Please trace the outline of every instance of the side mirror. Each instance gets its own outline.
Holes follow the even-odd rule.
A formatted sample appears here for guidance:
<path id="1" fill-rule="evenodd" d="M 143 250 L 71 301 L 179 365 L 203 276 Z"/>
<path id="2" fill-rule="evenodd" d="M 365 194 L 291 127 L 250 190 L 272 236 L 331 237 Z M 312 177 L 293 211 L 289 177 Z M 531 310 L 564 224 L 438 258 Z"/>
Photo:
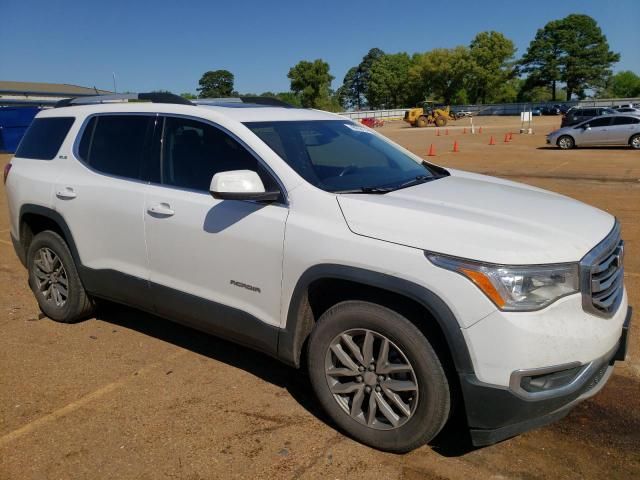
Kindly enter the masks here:
<path id="1" fill-rule="evenodd" d="M 586 130 L 592 129 L 590 128 L 592 127 L 588 124 L 584 124 L 586 125 L 583 125 L 583 129 Z"/>
<path id="2" fill-rule="evenodd" d="M 213 177 L 210 184 L 210 192 L 214 198 L 226 200 L 248 200 L 268 202 L 276 201 L 280 196 L 280 191 L 271 191 L 267 192 L 262 181 L 256 172 L 248 170 L 236 170 L 216 173 Z"/>

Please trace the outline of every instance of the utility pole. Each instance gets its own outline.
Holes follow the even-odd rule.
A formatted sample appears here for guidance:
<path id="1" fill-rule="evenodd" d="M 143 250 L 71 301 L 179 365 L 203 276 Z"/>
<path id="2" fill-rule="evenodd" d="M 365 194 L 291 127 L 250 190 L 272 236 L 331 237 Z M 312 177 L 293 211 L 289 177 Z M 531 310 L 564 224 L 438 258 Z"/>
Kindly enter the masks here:
<path id="1" fill-rule="evenodd" d="M 117 93 L 116 82 L 116 77 L 115 72 L 112 72 L 113 82 L 113 93 Z"/>

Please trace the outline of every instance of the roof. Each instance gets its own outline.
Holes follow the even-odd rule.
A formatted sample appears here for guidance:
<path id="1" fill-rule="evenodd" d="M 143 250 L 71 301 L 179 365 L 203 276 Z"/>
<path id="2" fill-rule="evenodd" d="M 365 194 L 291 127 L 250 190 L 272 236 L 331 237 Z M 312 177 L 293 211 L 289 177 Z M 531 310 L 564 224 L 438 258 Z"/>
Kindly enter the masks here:
<path id="1" fill-rule="evenodd" d="M 240 108 L 236 105 L 200 105 L 196 107 L 215 111 L 225 116 L 241 122 L 280 121 L 325 120 L 345 119 L 335 114 L 318 110 L 296 108 L 276 107 L 260 105 L 245 104 Z"/>
<path id="2" fill-rule="evenodd" d="M 241 108 L 237 108 L 237 104 L 229 105 L 190 105 L 167 103 L 135 102 L 108 102 L 66 106 L 42 111 L 39 116 L 66 116 L 75 115 L 82 116 L 97 113 L 140 113 L 145 112 L 154 113 L 187 115 L 195 117 L 209 118 L 213 120 L 217 117 L 223 117 L 240 122 L 283 121 L 328 120 L 345 120 L 345 117 L 335 114 L 318 110 L 246 104 Z"/>
<path id="3" fill-rule="evenodd" d="M 34 95 L 62 97 L 67 96 L 78 96 L 102 94 L 108 94 L 112 92 L 88 87 L 66 84 L 34 82 L 8 81 L 0 80 L 0 94 L 29 95 Z"/>

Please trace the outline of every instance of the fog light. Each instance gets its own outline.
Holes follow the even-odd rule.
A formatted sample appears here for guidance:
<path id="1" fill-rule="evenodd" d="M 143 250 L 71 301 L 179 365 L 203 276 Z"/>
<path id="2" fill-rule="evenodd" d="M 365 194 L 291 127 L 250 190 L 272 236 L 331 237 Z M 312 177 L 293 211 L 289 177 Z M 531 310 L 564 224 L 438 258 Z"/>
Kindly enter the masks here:
<path id="1" fill-rule="evenodd" d="M 545 374 L 521 377 L 520 387 L 526 391 L 532 393 L 540 392 L 560 388 L 569 384 L 573 381 L 580 372 L 583 367 L 581 366 L 576 366 L 576 367 Z"/>

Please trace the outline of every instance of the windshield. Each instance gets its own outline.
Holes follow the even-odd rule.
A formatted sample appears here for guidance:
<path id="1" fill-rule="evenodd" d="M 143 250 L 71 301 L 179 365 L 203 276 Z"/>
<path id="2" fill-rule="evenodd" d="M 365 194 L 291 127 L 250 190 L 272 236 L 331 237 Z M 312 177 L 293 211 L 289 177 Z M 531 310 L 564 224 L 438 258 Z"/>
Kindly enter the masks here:
<path id="1" fill-rule="evenodd" d="M 430 169 L 427 165 L 418 163 L 411 157 L 398 148 L 380 138 L 367 128 L 346 120 L 322 120 L 320 121 L 293 121 L 249 122 L 244 124 L 251 130 L 306 180 L 317 187 L 329 192 L 344 192 L 382 193 L 438 178 L 447 172 L 436 167 Z"/>

